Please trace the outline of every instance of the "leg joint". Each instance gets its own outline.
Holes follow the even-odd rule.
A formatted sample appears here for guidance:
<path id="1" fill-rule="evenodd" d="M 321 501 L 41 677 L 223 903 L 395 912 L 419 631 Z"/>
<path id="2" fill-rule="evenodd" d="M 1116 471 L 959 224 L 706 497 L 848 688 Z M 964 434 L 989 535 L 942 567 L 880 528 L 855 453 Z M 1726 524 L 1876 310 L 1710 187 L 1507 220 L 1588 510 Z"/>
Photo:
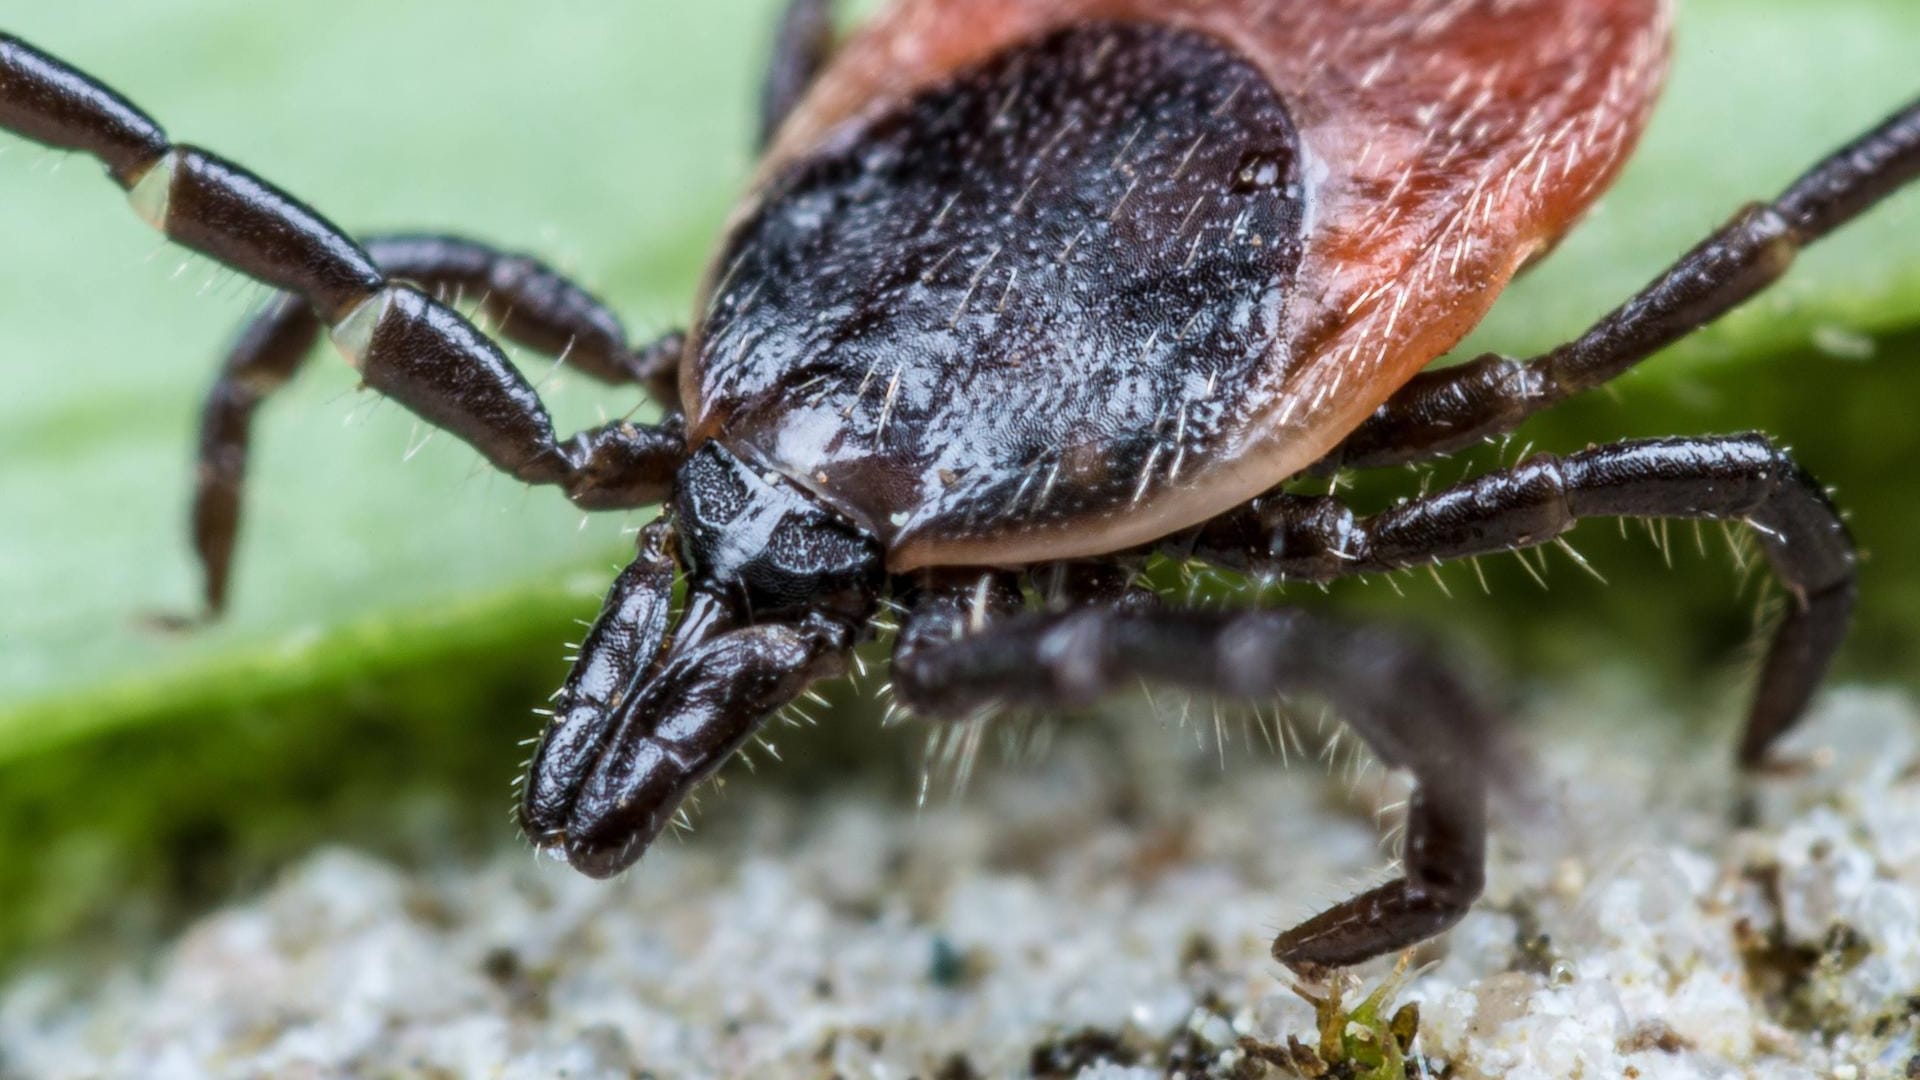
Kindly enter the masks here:
<path id="1" fill-rule="evenodd" d="M 684 433 L 677 417 L 655 427 L 641 427 L 622 421 L 578 434 L 561 450 L 567 469 L 560 483 L 572 504 L 587 510 L 627 509 L 662 502 L 670 495 L 674 474 L 686 455 Z"/>
<path id="2" fill-rule="evenodd" d="M 1351 509 L 1333 497 L 1284 496 L 1261 506 L 1266 548 L 1259 563 L 1262 569 L 1291 580 L 1326 582 L 1351 574 L 1355 567 L 1370 563 L 1372 554 L 1368 536 Z"/>

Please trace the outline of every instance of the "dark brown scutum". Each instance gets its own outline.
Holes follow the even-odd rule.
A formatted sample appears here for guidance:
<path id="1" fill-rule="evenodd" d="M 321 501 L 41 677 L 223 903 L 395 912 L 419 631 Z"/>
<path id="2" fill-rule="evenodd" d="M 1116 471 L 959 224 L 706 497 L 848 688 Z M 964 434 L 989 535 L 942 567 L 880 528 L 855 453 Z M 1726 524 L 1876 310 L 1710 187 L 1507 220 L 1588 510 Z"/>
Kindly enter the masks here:
<path id="1" fill-rule="evenodd" d="M 1181 466 L 1212 451 L 1235 388 L 1269 357 L 1300 250 L 1303 207 L 1296 137 L 1285 106 L 1246 62 L 1210 36 L 1143 24 L 1090 24 L 1023 45 L 899 107 L 841 145 L 824 148 L 774 182 L 718 260 L 724 269 L 688 380 L 691 431 L 794 478 L 892 544 L 907 535 L 971 535 L 1120 511 L 1178 478 Z"/>

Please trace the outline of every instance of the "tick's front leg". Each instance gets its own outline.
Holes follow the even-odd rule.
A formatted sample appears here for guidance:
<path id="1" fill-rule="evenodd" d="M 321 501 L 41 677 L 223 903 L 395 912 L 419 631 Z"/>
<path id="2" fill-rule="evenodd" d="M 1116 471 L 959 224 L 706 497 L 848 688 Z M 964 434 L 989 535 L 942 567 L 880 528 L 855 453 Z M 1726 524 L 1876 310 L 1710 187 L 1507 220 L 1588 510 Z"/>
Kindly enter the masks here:
<path id="1" fill-rule="evenodd" d="M 250 172 L 199 148 L 174 144 L 155 122 L 106 85 L 16 38 L 0 33 L 0 127 L 55 148 L 84 152 L 99 158 L 139 215 L 174 241 L 293 296 L 316 316 L 366 385 L 471 445 L 496 468 L 527 483 L 560 485 L 579 501 L 583 491 L 599 499 L 607 490 L 664 494 L 681 453 L 668 431 L 616 424 L 561 443 L 537 393 L 489 338 L 466 319 L 419 288 L 393 280 L 373 256 L 320 214 Z M 204 451 L 215 463 L 199 524 L 201 553 L 209 569 L 208 601 L 215 610 L 224 599 L 224 571 L 238 510 L 237 480 L 229 486 L 219 471 L 237 464 L 227 453 L 243 443 L 248 404 L 244 391 L 235 402 L 215 402 Z M 291 331 L 269 327 L 241 364 L 258 363 L 263 378 L 291 368 Z M 555 316 L 580 298 L 563 290 L 550 294 Z M 592 316 L 591 306 L 574 305 L 572 316 Z M 612 475 L 624 465 L 648 475 Z"/>
<path id="2" fill-rule="evenodd" d="M 368 238 L 366 252 L 389 278 L 411 281 L 443 297 L 465 296 L 480 304 L 505 338 L 559 358 L 573 368 L 610 384 L 640 383 L 673 412 L 678 408 L 672 385 L 685 338 L 677 331 L 637 351 L 628 344 L 624 327 L 608 305 L 536 259 L 467 240 L 439 235 L 394 235 Z M 236 534 L 239 530 L 254 414 L 263 403 L 296 375 L 312 352 L 324 326 L 304 298 L 284 294 L 253 319 L 237 338 L 202 408 L 191 531 L 204 576 L 205 612 L 210 618 L 224 611 Z M 678 431 L 662 428 L 658 451 L 677 459 Z M 665 489 L 649 488 L 625 507 L 659 500 Z M 575 500 L 594 509 L 606 499 L 600 490 Z M 604 457 L 594 465 L 602 475 L 611 467 Z"/>

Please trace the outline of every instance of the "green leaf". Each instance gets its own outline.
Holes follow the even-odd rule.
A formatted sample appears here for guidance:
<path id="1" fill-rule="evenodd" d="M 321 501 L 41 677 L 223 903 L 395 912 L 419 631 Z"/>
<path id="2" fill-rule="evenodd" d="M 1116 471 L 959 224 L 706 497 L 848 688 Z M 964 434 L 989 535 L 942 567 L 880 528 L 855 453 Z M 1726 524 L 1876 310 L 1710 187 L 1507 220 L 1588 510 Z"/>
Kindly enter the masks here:
<path id="1" fill-rule="evenodd" d="M 70 928 L 86 905 L 43 902 L 115 879 L 102 865 L 160 858 L 150 837 L 247 808 L 256 834 L 293 835 L 293 824 L 253 809 L 293 789 L 370 790 L 409 774 L 505 779 L 543 687 L 557 684 L 569 618 L 589 616 L 642 515 L 582 518 L 560 498 L 489 475 L 470 451 L 354 389 L 351 374 L 327 352 L 260 419 L 231 618 L 199 634 L 160 637 L 138 628 L 141 613 L 192 608 L 196 586 L 182 524 L 197 403 L 229 334 L 265 294 L 158 242 L 90 163 L 0 138 L 0 355 L 8 391 L 0 397 L 0 584 L 0 860 L 54 864 L 0 886 L 0 940 Z M 107 78 L 183 138 L 244 161 L 355 230 L 446 229 L 542 253 L 614 300 L 638 336 L 682 323 L 701 264 L 750 165 L 751 104 L 776 2 L 521 5 L 357 0 L 306 6 L 202 0 L 164 5 L 41 4 L 8 14 L 7 29 Z M 1910 477 L 1920 437 L 1910 417 L 1920 372 L 1920 192 L 1909 192 L 1807 256 L 1785 286 L 1623 381 L 1618 399 L 1598 395 L 1527 431 L 1547 446 L 1667 432 L 1767 428 L 1793 443 L 1854 508 L 1873 562 L 1857 666 L 1883 669 L 1911 657 L 1920 589 Z M 1683 16 L 1674 81 L 1641 154 L 1604 208 L 1545 265 L 1513 289 L 1470 348 L 1537 349 L 1570 337 L 1747 200 L 1771 195 L 1801 169 L 1913 96 L 1920 9 L 1907 0 L 1694 0 Z M 1668 573 L 1642 551 L 1598 558 L 1616 586 L 1606 591 L 1567 570 L 1543 599 L 1516 573 L 1496 574 L 1496 595 L 1429 612 L 1544 657 L 1648 623 L 1689 663 L 1743 624 L 1725 571 Z M 635 409 L 640 397 L 559 374 L 542 382 L 563 427 Z M 32 859 L 52 834 L 93 838 L 58 859 Z M 362 753 L 376 727 L 389 735 L 378 764 Z M 1442 608 L 1438 590 L 1414 587 L 1415 607 Z"/>

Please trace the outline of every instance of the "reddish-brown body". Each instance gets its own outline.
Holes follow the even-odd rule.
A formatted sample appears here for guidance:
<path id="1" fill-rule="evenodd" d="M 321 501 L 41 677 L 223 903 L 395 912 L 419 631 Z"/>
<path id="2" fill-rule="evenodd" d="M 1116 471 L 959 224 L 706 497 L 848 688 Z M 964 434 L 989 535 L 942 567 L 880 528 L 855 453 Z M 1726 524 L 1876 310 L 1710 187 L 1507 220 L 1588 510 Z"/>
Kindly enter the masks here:
<path id="1" fill-rule="evenodd" d="M 920 530 L 893 539 L 888 562 L 895 571 L 940 564 L 1012 564 L 1105 553 L 1159 537 L 1232 508 L 1318 460 L 1411 377 L 1466 336 L 1521 266 L 1554 244 L 1616 176 L 1645 124 L 1665 72 L 1670 19 L 1664 0 L 974 0 L 902 0 L 848 42 L 780 133 L 761 170 L 762 183 L 823 147 L 852 138 L 869 121 L 959 72 L 1051 31 L 1094 20 L 1143 21 L 1205 32 L 1227 43 L 1266 75 L 1295 118 L 1304 154 L 1305 250 L 1261 384 L 1232 389 L 1234 415 L 1225 438 L 1181 477 L 1123 512 L 1076 520 L 1023 522 L 983 536 Z M 683 368 L 682 395 L 695 439 L 721 434 L 696 362 Z M 1146 131 L 1140 157 L 1175 162 L 1188 147 L 1154 144 Z"/>

